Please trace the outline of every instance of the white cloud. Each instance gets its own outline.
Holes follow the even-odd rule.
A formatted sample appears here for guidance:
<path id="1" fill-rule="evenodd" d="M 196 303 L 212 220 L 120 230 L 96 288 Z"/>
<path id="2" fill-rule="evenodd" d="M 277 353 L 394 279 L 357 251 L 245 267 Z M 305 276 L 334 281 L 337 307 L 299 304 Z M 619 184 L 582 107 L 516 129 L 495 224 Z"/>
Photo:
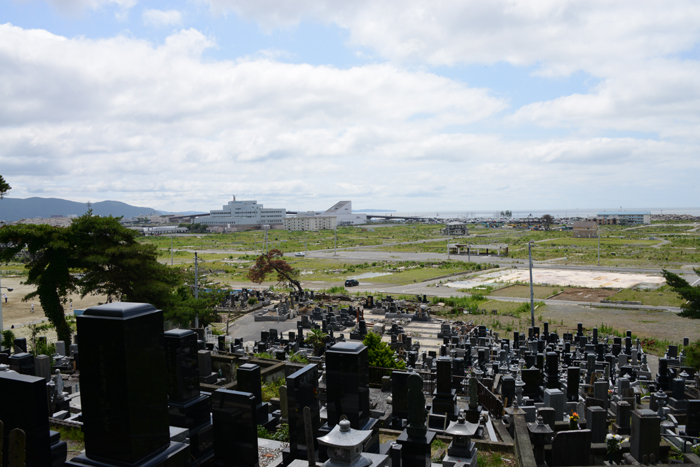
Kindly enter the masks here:
<path id="1" fill-rule="evenodd" d="M 663 56 L 692 48 L 700 35 L 700 4 L 692 0 L 662 3 L 652 0 L 625 0 L 614 2 L 603 0 L 498 0 L 486 2 L 475 0 L 447 0 L 427 2 L 423 0 L 359 0 L 351 2 L 298 0 L 263 0 L 252 2 L 241 0 L 205 0 L 215 13 L 231 11 L 257 21 L 266 29 L 294 27 L 306 18 L 337 25 L 350 31 L 351 43 L 373 49 L 390 60 L 446 65 L 461 63 L 491 64 L 502 61 L 521 66 L 539 65 L 541 74 L 560 75 L 583 69 L 595 75 L 607 66 L 620 66 L 620 61 L 633 62 L 646 58 Z"/>
<path id="2" fill-rule="evenodd" d="M 128 15 L 128 11 L 135 6 L 138 2 L 137 0 L 45 0 L 50 4 L 54 6 L 58 11 L 65 15 L 74 16 L 78 16 L 86 10 L 97 10 L 106 6 L 117 6 L 118 10 L 114 13 L 118 20 L 124 20 Z"/>
<path id="3" fill-rule="evenodd" d="M 166 11 L 154 9 L 148 9 L 143 11 L 143 19 L 145 24 L 156 27 L 173 26 L 181 25 L 183 22 L 182 13 L 177 10 L 168 10 Z"/>
<path id="4" fill-rule="evenodd" d="M 41 192 L 76 200 L 117 199 L 137 205 L 166 209 L 214 209 L 232 194 L 253 193 L 264 205 L 301 209 L 320 209 L 351 194 L 356 207 L 385 207 L 417 211 L 435 208 L 461 210 L 549 207 L 659 204 L 657 200 L 692 199 L 700 164 L 696 142 L 689 135 L 695 124 L 694 63 L 658 58 L 674 75 L 673 85 L 663 86 L 663 70 L 625 81 L 606 79 L 588 96 L 573 96 L 521 108 L 510 114 L 507 102 L 484 89 L 474 88 L 423 70 L 408 70 L 390 62 L 343 69 L 281 62 L 260 56 L 233 61 L 204 59 L 203 54 L 217 42 L 194 29 L 184 29 L 167 37 L 161 45 L 122 36 L 98 40 L 60 37 L 41 30 L 27 30 L 7 24 L 0 27 L 0 168 L 17 198 Z M 663 128 L 663 139 L 600 136 L 599 130 L 636 128 L 641 129 Z M 546 133 L 528 134 L 530 124 L 572 128 L 571 132 L 552 136 Z M 524 127 L 528 130 L 521 139 L 513 136 Z M 640 102 L 639 92 L 649 97 Z"/>

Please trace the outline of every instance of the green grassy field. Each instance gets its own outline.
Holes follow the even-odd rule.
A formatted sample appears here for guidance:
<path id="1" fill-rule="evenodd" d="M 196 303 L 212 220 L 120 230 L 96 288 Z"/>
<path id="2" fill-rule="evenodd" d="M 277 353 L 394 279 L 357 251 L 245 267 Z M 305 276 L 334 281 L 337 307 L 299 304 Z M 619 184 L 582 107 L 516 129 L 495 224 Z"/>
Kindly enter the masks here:
<path id="1" fill-rule="evenodd" d="M 644 305 L 657 306 L 667 306 L 680 307 L 685 301 L 677 294 L 669 290 L 667 286 L 664 286 L 654 291 L 642 291 L 630 289 L 622 290 L 610 297 L 610 300 L 639 301 Z"/>

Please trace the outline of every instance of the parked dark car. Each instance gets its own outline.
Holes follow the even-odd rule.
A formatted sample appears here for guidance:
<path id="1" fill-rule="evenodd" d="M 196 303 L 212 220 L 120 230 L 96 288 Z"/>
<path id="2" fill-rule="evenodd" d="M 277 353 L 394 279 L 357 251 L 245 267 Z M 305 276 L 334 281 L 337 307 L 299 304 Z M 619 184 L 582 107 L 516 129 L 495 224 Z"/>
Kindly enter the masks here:
<path id="1" fill-rule="evenodd" d="M 359 286 L 359 282 L 357 280 L 353 279 L 349 279 L 345 281 L 345 287 L 348 287 Z"/>

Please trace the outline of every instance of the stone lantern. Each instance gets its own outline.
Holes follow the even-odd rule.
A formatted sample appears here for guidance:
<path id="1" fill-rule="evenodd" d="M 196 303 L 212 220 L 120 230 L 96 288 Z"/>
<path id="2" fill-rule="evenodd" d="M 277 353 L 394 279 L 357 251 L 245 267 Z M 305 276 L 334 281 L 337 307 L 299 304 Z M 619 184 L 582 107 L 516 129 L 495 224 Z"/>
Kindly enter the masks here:
<path id="1" fill-rule="evenodd" d="M 464 413 L 461 411 L 456 422 L 451 422 L 444 434 L 452 436 L 452 441 L 448 447 L 447 454 L 443 459 L 442 463 L 443 467 L 452 467 L 458 463 L 462 463 L 466 467 L 476 467 L 477 463 L 477 450 L 472 439 L 479 427 L 479 424 L 467 422 Z"/>
<path id="2" fill-rule="evenodd" d="M 363 446 L 366 440 L 371 437 L 372 432 L 352 429 L 349 420 L 340 420 L 339 424 L 334 427 L 332 431 L 325 436 L 318 438 L 319 443 L 328 447 L 328 453 L 329 459 L 322 465 L 325 467 L 369 467 L 373 462 L 368 458 L 362 455 Z"/>
<path id="3" fill-rule="evenodd" d="M 666 418 L 663 408 L 666 406 L 668 397 L 665 392 L 660 388 L 654 395 L 656 402 L 658 406 L 657 414 L 663 422 Z"/>
<path id="4" fill-rule="evenodd" d="M 528 424 L 528 429 L 530 433 L 534 450 L 535 459 L 538 466 L 547 466 L 544 458 L 545 444 L 547 444 L 548 438 L 553 432 L 549 425 L 545 424 L 541 415 L 537 417 L 537 422 Z"/>
<path id="5" fill-rule="evenodd" d="M 524 388 L 527 384 L 523 381 L 520 373 L 519 372 L 515 383 L 516 389 L 515 388 L 517 403 L 519 406 L 523 404 L 523 394 Z"/>

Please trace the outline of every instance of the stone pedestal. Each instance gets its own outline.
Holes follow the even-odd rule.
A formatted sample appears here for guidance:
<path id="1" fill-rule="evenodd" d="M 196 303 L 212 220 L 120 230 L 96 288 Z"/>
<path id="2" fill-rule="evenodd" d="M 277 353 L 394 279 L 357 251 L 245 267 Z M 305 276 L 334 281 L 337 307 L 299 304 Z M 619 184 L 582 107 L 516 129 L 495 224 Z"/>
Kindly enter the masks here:
<path id="1" fill-rule="evenodd" d="M 423 437 L 409 437 L 405 429 L 397 439 L 397 441 L 402 447 L 402 467 L 431 467 L 431 445 L 437 433 L 428 431 Z"/>

